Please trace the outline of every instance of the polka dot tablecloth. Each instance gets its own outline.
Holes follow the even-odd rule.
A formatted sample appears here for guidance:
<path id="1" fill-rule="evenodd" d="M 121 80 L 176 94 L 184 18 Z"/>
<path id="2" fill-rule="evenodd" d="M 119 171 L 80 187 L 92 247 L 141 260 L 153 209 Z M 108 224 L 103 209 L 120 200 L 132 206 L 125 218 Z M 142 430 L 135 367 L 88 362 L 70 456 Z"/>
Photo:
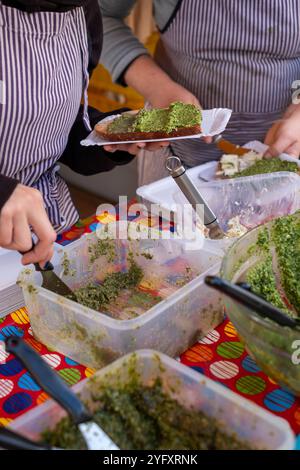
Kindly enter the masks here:
<path id="1" fill-rule="evenodd" d="M 255 362 L 246 352 L 231 322 L 227 319 L 217 328 L 183 354 L 179 359 L 182 363 L 207 376 L 277 415 L 286 419 L 300 439 L 300 400 L 287 390 L 281 388 L 262 372 Z M 9 424 L 12 420 L 47 400 L 47 396 L 23 368 L 20 362 L 11 355 L 6 353 L 2 341 L 8 336 L 14 334 L 24 338 L 35 350 L 39 352 L 52 368 L 56 370 L 63 380 L 70 386 L 93 374 L 93 370 L 89 369 L 54 351 L 50 351 L 33 337 L 26 309 L 22 308 L 0 320 L 0 426 Z M 70 231 L 60 236 L 58 242 L 64 245 L 79 237 L 84 233 L 92 232 L 99 222 L 104 223 L 114 220 L 110 214 L 106 214 L 101 217 L 92 217 L 75 225 Z M 141 223 L 148 224 L 148 220 L 139 219 Z"/>

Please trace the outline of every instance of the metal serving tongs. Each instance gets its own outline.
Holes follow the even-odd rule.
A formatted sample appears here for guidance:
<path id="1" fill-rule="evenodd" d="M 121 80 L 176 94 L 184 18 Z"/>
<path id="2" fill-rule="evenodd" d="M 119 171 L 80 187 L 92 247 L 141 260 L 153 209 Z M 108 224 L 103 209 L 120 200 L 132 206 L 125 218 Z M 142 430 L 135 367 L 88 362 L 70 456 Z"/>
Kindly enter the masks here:
<path id="1" fill-rule="evenodd" d="M 224 238 L 225 234 L 219 224 L 219 222 L 216 216 L 203 198 L 198 190 L 186 173 L 186 170 L 178 156 L 171 156 L 167 158 L 166 165 L 167 170 L 194 209 L 196 213 L 208 229 L 210 238 L 215 240 Z M 204 216 L 203 213 L 203 207 L 204 209 Z"/>
<path id="2" fill-rule="evenodd" d="M 247 307 L 255 311 L 260 316 L 263 318 L 267 318 L 282 326 L 286 326 L 293 329 L 300 328 L 300 320 L 292 318 L 287 315 L 281 310 L 275 307 L 261 297 L 253 293 L 249 285 L 245 283 L 233 284 L 217 276 L 207 276 L 205 279 L 205 283 L 211 287 L 223 293 Z"/>
<path id="3" fill-rule="evenodd" d="M 29 372 L 42 389 L 47 393 L 68 412 L 79 429 L 84 439 L 89 450 L 120 450 L 111 439 L 92 419 L 91 415 L 84 405 L 73 391 L 65 385 L 65 384 L 60 378 L 40 356 L 24 341 L 20 338 L 15 336 L 9 336 L 5 341 L 7 351 L 15 355 Z"/>

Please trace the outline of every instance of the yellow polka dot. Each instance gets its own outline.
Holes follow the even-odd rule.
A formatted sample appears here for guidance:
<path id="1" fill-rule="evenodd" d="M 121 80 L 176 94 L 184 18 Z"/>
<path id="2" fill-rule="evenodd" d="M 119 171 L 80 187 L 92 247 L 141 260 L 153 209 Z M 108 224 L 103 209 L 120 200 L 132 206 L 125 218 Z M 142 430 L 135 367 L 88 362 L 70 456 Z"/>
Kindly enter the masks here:
<path id="1" fill-rule="evenodd" d="M 104 212 L 104 213 L 97 215 L 96 218 L 99 221 L 103 224 L 106 224 L 111 223 L 116 221 L 116 216 L 107 212 Z"/>
<path id="2" fill-rule="evenodd" d="M 20 308 L 22 309 L 15 311 L 16 312 L 12 313 L 12 317 L 13 321 L 17 324 L 28 324 L 29 322 L 29 318 L 25 309 L 24 308 Z"/>
<path id="3" fill-rule="evenodd" d="M 155 223 L 154 222 L 152 219 L 148 218 L 141 218 L 143 219 L 139 219 L 138 222 L 139 224 L 149 227 L 153 227 Z"/>
<path id="4" fill-rule="evenodd" d="M 87 377 L 91 377 L 95 372 L 95 370 L 91 368 L 86 368 L 84 372 L 85 372 L 85 376 Z"/>
<path id="5" fill-rule="evenodd" d="M 235 329 L 234 325 L 230 322 L 228 322 L 224 329 L 225 334 L 229 337 L 236 337 L 237 335 L 236 329 Z"/>
<path id="6" fill-rule="evenodd" d="M 13 419 L 7 418 L 0 418 L 0 428 L 1 426 L 3 427 L 8 425 L 12 420 Z"/>

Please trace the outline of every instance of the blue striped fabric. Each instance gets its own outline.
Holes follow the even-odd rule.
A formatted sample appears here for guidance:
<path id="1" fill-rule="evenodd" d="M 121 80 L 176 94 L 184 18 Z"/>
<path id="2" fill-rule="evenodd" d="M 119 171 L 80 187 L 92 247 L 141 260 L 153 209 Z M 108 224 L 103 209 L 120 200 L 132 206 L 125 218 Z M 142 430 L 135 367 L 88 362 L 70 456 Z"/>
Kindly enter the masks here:
<path id="1" fill-rule="evenodd" d="M 243 144 L 253 139 L 263 140 L 267 131 L 275 120 L 279 119 L 284 111 L 291 102 L 293 81 L 300 78 L 300 0 L 183 0 L 177 15 L 166 32 L 162 35 L 156 58 L 161 67 L 174 79 L 196 95 L 203 108 L 226 107 L 233 109 L 234 113 L 225 136 L 237 144 Z M 175 151 L 190 167 L 219 156 L 215 148 L 196 141 L 180 141 L 173 146 Z"/>
<path id="2" fill-rule="evenodd" d="M 56 163 L 66 147 L 68 136 L 77 115 L 83 92 L 85 99 L 85 109 L 87 109 L 88 57 L 86 24 L 83 9 L 79 8 L 63 13 L 44 12 L 28 14 L 16 9 L 3 6 L 0 1 L 0 78 L 5 84 L 5 105 L 0 106 L 0 174 L 15 177 L 23 183 L 38 188 L 43 194 L 46 208 L 51 221 L 58 232 L 63 231 L 78 220 L 78 214 L 73 204 L 66 184 L 57 173 L 58 167 Z M 84 117 L 87 129 L 89 125 L 87 112 Z"/>

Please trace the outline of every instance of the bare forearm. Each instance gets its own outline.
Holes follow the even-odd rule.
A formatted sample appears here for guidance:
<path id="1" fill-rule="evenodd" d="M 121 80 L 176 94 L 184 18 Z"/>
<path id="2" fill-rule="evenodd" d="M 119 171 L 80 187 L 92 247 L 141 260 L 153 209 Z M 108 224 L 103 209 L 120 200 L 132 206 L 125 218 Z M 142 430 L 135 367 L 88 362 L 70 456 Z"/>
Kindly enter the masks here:
<path id="1" fill-rule="evenodd" d="M 146 55 L 142 55 L 132 62 L 132 63 L 128 68 L 124 75 L 124 79 L 127 84 L 133 88 L 144 97 L 146 101 L 152 102 L 154 97 L 160 90 L 173 84 L 174 83 L 168 75 L 156 64 L 152 58 Z"/>

